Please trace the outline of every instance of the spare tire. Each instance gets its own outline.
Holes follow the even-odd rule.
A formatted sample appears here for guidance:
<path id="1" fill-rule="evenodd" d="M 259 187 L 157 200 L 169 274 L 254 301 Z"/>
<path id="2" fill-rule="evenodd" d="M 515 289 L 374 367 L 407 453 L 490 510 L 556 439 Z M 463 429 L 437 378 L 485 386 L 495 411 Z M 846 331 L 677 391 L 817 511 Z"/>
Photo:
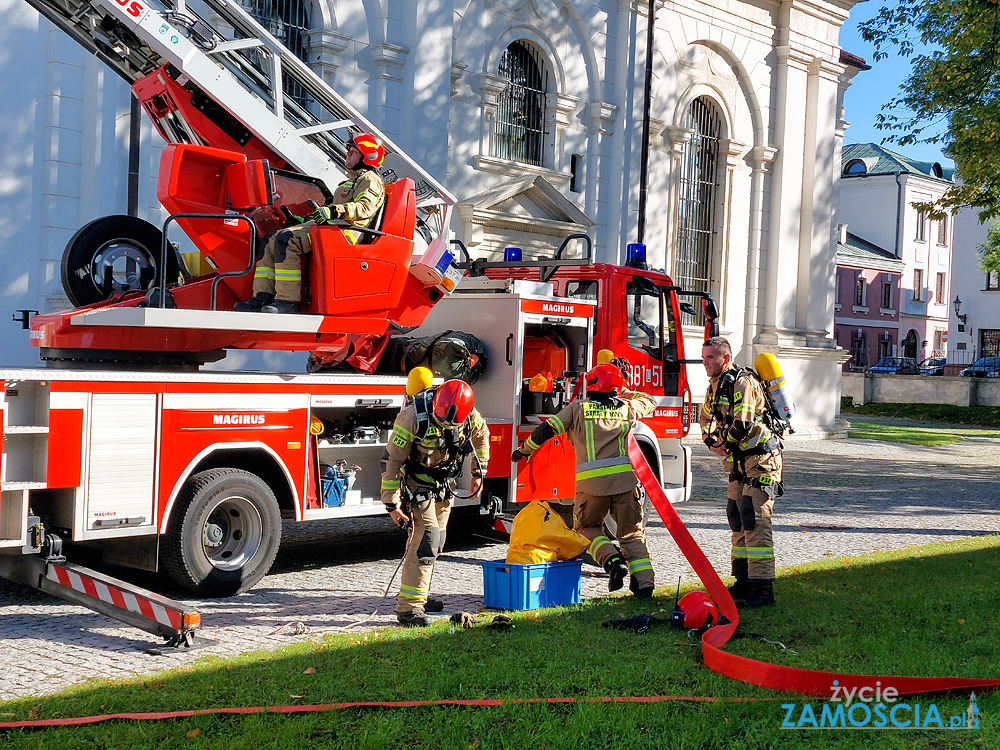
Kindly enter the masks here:
<path id="1" fill-rule="evenodd" d="M 90 222 L 78 230 L 69 241 L 63 255 L 61 273 L 64 290 L 72 303 L 78 307 L 103 301 L 117 293 L 132 291 L 145 291 L 159 283 L 162 233 L 155 225 L 134 216 L 115 215 L 100 218 Z M 176 254 L 168 252 L 166 272 L 168 284 L 175 282 L 179 272 Z"/>

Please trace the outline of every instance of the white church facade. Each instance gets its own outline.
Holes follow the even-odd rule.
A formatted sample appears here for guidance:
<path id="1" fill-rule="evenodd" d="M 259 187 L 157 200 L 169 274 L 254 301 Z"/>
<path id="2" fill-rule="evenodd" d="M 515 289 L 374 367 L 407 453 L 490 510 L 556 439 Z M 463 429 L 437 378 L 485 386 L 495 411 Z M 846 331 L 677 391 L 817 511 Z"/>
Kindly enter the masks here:
<path id="1" fill-rule="evenodd" d="M 855 0 L 788 0 L 784 2 L 619 0 L 448 0 L 434 4 L 402 0 L 246 0 L 246 4 L 323 77 L 459 197 L 451 229 L 477 257 L 514 245 L 528 253 L 550 251 L 569 233 L 589 232 L 599 262 L 623 262 L 626 243 L 638 241 L 643 163 L 644 70 L 648 54 L 652 59 L 643 233 L 651 266 L 666 269 L 678 285 L 710 292 L 720 303 L 722 329 L 742 364 L 767 350 L 779 358 L 798 406 L 796 428 L 801 436 L 835 434 L 844 352 L 834 340 L 834 279 L 844 91 L 863 63 L 838 49 L 838 34 Z M 129 197 L 129 89 L 109 70 L 20 0 L 5 4 L 0 33 L 5 54 L 0 65 L 0 124 L 6 137 L 0 147 L 0 298 L 6 311 L 65 307 L 60 278 L 61 251 L 76 229 L 97 216 L 126 213 Z M 154 195 L 159 146 L 143 121 L 138 161 L 131 164 L 138 215 L 158 225 L 165 219 Z M 25 333 L 6 323 L 2 365 L 34 366 L 38 361 Z M 301 368 L 287 356 L 234 353 L 222 367 Z M 684 329 L 688 359 L 700 357 L 700 326 Z M 706 385 L 701 365 L 691 364 L 696 402 Z M 652 51 L 647 51 L 649 8 L 655 12 Z"/>

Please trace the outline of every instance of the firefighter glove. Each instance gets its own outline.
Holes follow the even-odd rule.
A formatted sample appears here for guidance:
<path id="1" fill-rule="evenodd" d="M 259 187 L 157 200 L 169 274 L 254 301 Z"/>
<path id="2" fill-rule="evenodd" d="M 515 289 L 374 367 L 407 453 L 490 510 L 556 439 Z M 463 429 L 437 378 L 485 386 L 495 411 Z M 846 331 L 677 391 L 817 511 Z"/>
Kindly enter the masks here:
<path id="1" fill-rule="evenodd" d="M 458 625 L 466 629 L 471 629 L 475 624 L 475 617 L 471 613 L 462 611 L 464 612 L 458 612 L 453 614 L 450 619 L 453 624 Z"/>
<path id="2" fill-rule="evenodd" d="M 320 206 L 311 214 L 311 220 L 319 224 L 326 224 L 340 217 L 340 211 L 339 206 Z"/>
<path id="3" fill-rule="evenodd" d="M 666 621 L 652 615 L 642 614 L 637 614 L 628 618 L 605 621 L 603 627 L 621 630 L 630 630 L 636 633 L 641 634 L 645 632 L 652 627 L 664 624 Z"/>
<path id="4" fill-rule="evenodd" d="M 515 627 L 511 619 L 504 615 L 497 615 L 486 627 L 487 629 L 506 632 L 514 628 Z"/>
<path id="5" fill-rule="evenodd" d="M 521 450 L 521 446 L 520 446 L 514 450 L 511 455 L 511 461 L 515 463 L 528 459 L 529 454 Z"/>

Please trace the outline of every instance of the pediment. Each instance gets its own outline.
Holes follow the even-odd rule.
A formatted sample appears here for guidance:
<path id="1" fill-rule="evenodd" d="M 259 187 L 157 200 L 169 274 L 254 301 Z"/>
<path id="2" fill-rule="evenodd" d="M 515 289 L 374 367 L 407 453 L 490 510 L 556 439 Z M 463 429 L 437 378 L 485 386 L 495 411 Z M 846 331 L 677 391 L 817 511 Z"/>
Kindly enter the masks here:
<path id="1" fill-rule="evenodd" d="M 566 225 L 566 229 L 581 231 L 594 225 L 593 221 L 572 201 L 541 175 L 536 175 L 507 182 L 461 201 L 458 207 L 462 216 L 478 222 L 499 223 L 511 222 L 517 224 L 528 222 L 539 222 L 544 225 Z"/>

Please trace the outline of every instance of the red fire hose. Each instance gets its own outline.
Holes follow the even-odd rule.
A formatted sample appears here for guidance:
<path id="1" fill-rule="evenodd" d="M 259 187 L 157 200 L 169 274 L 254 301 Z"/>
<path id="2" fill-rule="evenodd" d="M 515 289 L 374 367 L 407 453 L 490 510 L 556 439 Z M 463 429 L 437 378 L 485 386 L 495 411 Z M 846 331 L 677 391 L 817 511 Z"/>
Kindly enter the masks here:
<path id="1" fill-rule="evenodd" d="M 875 686 L 877 680 L 885 687 L 893 686 L 899 695 L 973 689 L 1000 688 L 1000 679 L 976 679 L 949 677 L 902 677 L 887 675 L 867 675 L 827 672 L 780 666 L 724 652 L 722 648 L 733 636 L 739 621 L 735 603 L 713 567 L 680 519 L 649 466 L 634 436 L 630 433 L 628 445 L 629 457 L 639 479 L 668 530 L 721 612 L 731 622 L 707 630 L 702 637 L 702 652 L 706 666 L 724 676 L 766 688 L 815 696 L 829 696 L 834 679 L 845 689 Z"/>

